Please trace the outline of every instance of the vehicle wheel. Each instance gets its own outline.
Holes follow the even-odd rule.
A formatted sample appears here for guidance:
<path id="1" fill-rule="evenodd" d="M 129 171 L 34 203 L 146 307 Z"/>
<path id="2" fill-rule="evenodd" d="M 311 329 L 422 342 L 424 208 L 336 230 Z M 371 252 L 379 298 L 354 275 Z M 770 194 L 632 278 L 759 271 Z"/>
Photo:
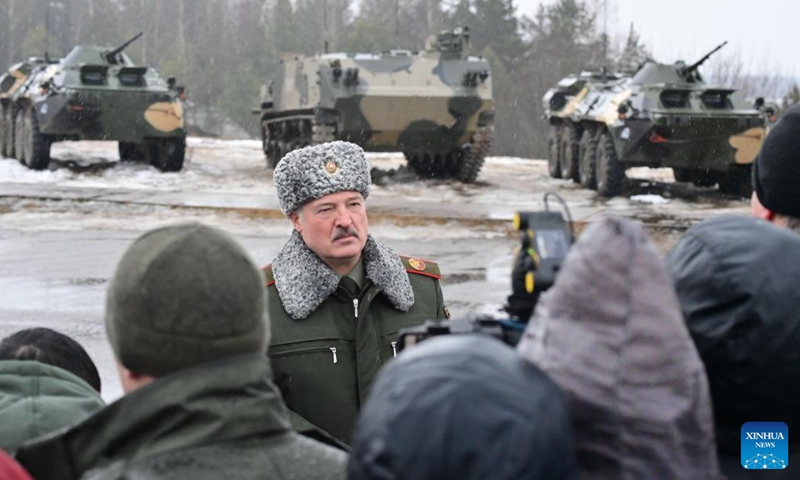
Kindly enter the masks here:
<path id="1" fill-rule="evenodd" d="M 181 170 L 183 166 L 185 156 L 186 146 L 184 137 L 167 138 L 151 141 L 150 147 L 153 151 L 153 158 L 156 168 L 163 172 L 176 172 Z"/>
<path id="2" fill-rule="evenodd" d="M 595 173 L 598 139 L 590 129 L 584 129 L 579 146 L 579 157 L 578 180 L 582 187 L 590 189 L 596 189 L 596 171 Z"/>
<path id="3" fill-rule="evenodd" d="M 118 142 L 118 149 L 120 160 L 124 162 L 146 160 L 148 157 L 147 146 L 143 144 L 131 142 Z"/>
<path id="4" fill-rule="evenodd" d="M 673 168 L 673 174 L 677 182 L 693 183 L 694 178 L 694 173 L 692 170 L 680 168 Z"/>
<path id="5" fill-rule="evenodd" d="M 749 198 L 752 194 L 752 190 L 751 173 L 752 165 L 738 167 L 738 166 L 731 167 L 729 171 L 722 175 L 719 180 L 718 185 L 719 191 L 725 195 L 738 196 L 745 198 Z"/>
<path id="6" fill-rule="evenodd" d="M 24 138 L 26 137 L 25 130 L 25 120 L 24 122 L 25 111 L 17 109 L 16 115 L 13 116 L 14 120 L 14 157 L 22 163 L 24 164 L 25 154 L 25 145 Z"/>
<path id="7" fill-rule="evenodd" d="M 6 132 L 8 127 L 7 126 L 6 119 L 8 108 L 3 105 L 0 109 L 0 156 L 7 156 L 7 139 L 6 141 L 7 136 Z"/>
<path id="8" fill-rule="evenodd" d="M 269 168 L 274 170 L 280 160 L 280 152 L 277 145 L 277 142 L 273 141 L 269 141 L 266 147 L 265 154 L 266 161 Z"/>
<path id="9" fill-rule="evenodd" d="M 708 170 L 698 170 L 692 172 L 692 183 L 699 187 L 710 187 L 714 185 L 718 182 L 720 177 L 716 172 L 712 172 Z"/>
<path id="10" fill-rule="evenodd" d="M 603 132 L 599 138 L 595 166 L 597 191 L 601 196 L 611 197 L 619 194 L 624 176 L 624 170 L 618 160 L 611 135 L 607 132 Z"/>
<path id="11" fill-rule="evenodd" d="M 560 149 L 561 133 L 562 129 L 561 125 L 551 125 L 548 137 L 548 169 L 549 173 L 552 178 L 561 178 L 560 159 Z"/>
<path id="12" fill-rule="evenodd" d="M 457 163 L 458 166 L 455 172 L 455 178 L 461 182 L 466 183 L 473 183 L 476 181 L 485 159 L 485 152 L 479 147 L 474 146 L 468 150 L 463 151 Z"/>
<path id="13" fill-rule="evenodd" d="M 560 153 L 560 160 L 559 164 L 560 170 L 560 177 L 564 179 L 570 179 L 574 181 L 578 180 L 579 145 L 578 130 L 577 125 L 569 124 L 563 127 L 561 134 Z"/>
<path id="14" fill-rule="evenodd" d="M 435 173 L 433 167 L 433 158 L 431 154 L 417 153 L 412 153 L 407 158 L 409 167 L 422 179 L 430 179 L 435 177 Z"/>
<path id="15" fill-rule="evenodd" d="M 435 178 L 447 178 L 456 176 L 460 165 L 456 164 L 450 165 L 448 155 L 434 154 L 431 157 L 431 169 L 432 173 Z"/>
<path id="16" fill-rule="evenodd" d="M 14 158 L 14 134 L 15 132 L 13 116 L 13 108 L 9 106 L 5 108 L 4 115 L 2 119 L 4 126 L 4 148 L 1 153 L 8 158 Z"/>
<path id="17" fill-rule="evenodd" d="M 50 139 L 45 135 L 40 132 L 36 115 L 33 108 L 28 108 L 23 112 L 19 112 L 18 117 L 22 118 L 23 130 L 22 140 L 23 150 L 23 161 L 30 169 L 37 170 L 44 170 L 49 166 L 50 158 Z"/>

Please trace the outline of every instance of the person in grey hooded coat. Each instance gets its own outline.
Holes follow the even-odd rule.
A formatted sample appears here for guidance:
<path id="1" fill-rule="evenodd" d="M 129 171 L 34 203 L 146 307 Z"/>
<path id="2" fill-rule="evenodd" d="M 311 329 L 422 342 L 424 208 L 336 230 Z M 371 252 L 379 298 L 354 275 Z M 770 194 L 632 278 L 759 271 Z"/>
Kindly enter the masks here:
<path id="1" fill-rule="evenodd" d="M 710 395 L 705 371 L 682 318 L 672 282 L 660 255 L 641 227 L 621 219 L 609 218 L 590 226 L 570 251 L 553 287 L 542 297 L 517 349 L 521 354 L 548 374 L 565 392 L 572 414 L 580 478 L 584 480 L 718 480 L 720 476 L 714 441 L 714 431 Z"/>
<path id="2" fill-rule="evenodd" d="M 427 340 L 403 352 L 380 373 L 356 426 L 348 470 L 348 480 L 570 480 L 575 478 L 575 459 L 569 416 L 561 393 L 553 382 L 537 368 L 519 357 L 514 350 L 495 339 L 480 335 L 452 335 Z"/>

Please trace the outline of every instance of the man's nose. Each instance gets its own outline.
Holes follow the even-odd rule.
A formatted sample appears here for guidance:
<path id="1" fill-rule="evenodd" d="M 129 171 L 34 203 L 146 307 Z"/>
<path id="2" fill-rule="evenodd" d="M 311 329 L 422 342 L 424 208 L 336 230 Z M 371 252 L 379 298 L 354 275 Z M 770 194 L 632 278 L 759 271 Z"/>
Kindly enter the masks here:
<path id="1" fill-rule="evenodd" d="M 337 207 L 337 213 L 335 221 L 335 225 L 341 227 L 349 227 L 353 222 L 350 213 L 345 206 Z"/>

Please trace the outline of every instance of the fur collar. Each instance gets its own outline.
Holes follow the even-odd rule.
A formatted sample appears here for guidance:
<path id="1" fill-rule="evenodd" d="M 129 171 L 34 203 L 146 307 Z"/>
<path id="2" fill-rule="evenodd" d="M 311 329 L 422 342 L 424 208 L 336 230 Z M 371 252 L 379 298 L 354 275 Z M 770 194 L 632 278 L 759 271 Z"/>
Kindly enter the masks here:
<path id="1" fill-rule="evenodd" d="M 299 233 L 293 231 L 290 239 L 281 250 L 272 265 L 276 288 L 285 310 L 295 320 L 304 319 L 320 306 L 338 287 L 339 277 L 312 251 L 307 247 Z M 407 312 L 414 303 L 414 295 L 408 275 L 398 255 L 390 248 L 375 241 L 369 234 L 362 255 L 366 275 L 399 311 Z"/>

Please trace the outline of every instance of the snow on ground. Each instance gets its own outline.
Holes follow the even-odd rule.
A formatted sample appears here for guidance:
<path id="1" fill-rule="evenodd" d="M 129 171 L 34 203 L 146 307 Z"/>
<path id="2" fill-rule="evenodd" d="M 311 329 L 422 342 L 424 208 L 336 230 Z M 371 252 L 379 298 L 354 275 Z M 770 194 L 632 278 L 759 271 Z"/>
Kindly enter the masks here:
<path id="1" fill-rule="evenodd" d="M 713 214 L 724 213 L 747 214 L 747 201 L 724 198 L 713 189 L 701 189 L 688 185 L 675 183 L 671 169 L 632 168 L 627 171 L 626 196 L 606 200 L 568 180 L 549 178 L 546 161 L 509 157 L 488 157 L 476 183 L 464 184 L 451 180 L 420 180 L 372 187 L 371 196 L 389 207 L 389 212 L 423 214 L 433 209 L 445 217 L 449 212 L 474 213 L 474 217 L 508 220 L 518 210 L 537 210 L 543 208 L 542 198 L 545 192 L 558 192 L 578 219 L 592 219 L 601 214 L 617 214 L 647 222 L 674 222 L 685 226 Z M 267 168 L 260 142 L 253 140 L 229 140 L 189 137 L 187 141 L 187 155 L 184 170 L 174 173 L 162 173 L 153 167 L 139 163 L 119 163 L 116 142 L 64 142 L 53 145 L 51 171 L 30 171 L 14 159 L 0 159 L 0 182 L 31 183 L 64 187 L 141 190 L 175 193 L 223 193 L 275 197 L 271 170 Z M 371 166 L 387 172 L 406 165 L 402 153 L 368 153 Z M 398 226 L 395 235 L 413 232 L 412 226 Z M 436 235 L 447 235 L 449 229 L 441 228 Z M 166 209 L 155 216 L 170 216 Z M 5 222 L 12 218 L 5 215 Z"/>
<path id="2" fill-rule="evenodd" d="M 167 207 L 146 205 L 123 205 L 94 202 L 26 201 L 0 202 L 0 216 L 3 229 L 30 232 L 100 230 L 139 231 L 152 229 L 180 221 L 198 221 L 219 227 L 241 235 L 254 235 L 285 238 L 291 233 L 291 223 L 284 219 L 251 218 L 232 211 Z M 422 238 L 453 239 L 486 239 L 503 238 L 507 236 L 507 229 L 478 226 L 466 228 L 453 222 L 447 222 L 428 225 L 402 225 L 391 221 L 373 222 L 370 226 L 370 232 L 382 239 L 404 241 Z"/>
<path id="3" fill-rule="evenodd" d="M 670 202 L 670 200 L 666 199 L 660 195 L 645 194 L 643 195 L 635 195 L 630 197 L 630 201 L 648 204 L 665 204 Z"/>

